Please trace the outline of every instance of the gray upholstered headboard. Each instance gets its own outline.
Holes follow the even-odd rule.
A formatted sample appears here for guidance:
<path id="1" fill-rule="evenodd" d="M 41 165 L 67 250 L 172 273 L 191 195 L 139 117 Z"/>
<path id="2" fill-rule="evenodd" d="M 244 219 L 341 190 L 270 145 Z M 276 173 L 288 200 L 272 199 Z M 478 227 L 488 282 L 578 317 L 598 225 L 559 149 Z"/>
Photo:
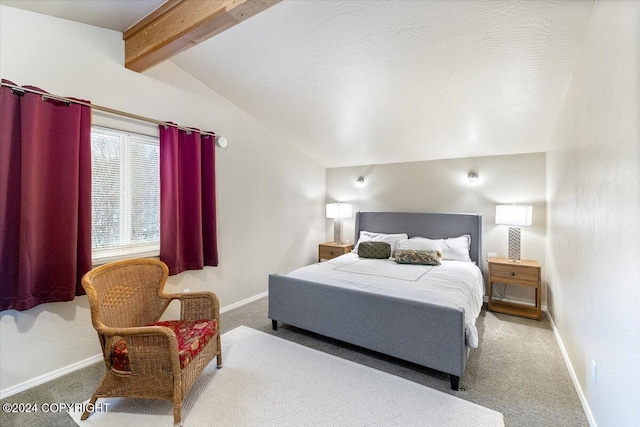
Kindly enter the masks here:
<path id="1" fill-rule="evenodd" d="M 357 242 L 361 230 L 365 231 L 391 234 L 400 233 L 407 233 L 409 238 L 418 236 L 436 239 L 455 237 L 466 234 L 471 236 L 470 258 L 481 267 L 482 253 L 482 214 L 448 213 L 412 213 L 390 212 L 357 212 L 356 217 L 354 242 Z"/>

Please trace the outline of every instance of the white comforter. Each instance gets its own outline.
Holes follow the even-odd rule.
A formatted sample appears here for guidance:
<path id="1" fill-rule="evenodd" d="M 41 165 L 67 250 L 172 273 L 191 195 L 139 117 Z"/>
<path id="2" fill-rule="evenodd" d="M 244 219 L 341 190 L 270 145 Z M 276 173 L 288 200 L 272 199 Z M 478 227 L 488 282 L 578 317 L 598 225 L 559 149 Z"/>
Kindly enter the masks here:
<path id="1" fill-rule="evenodd" d="M 335 286 L 359 289 L 363 291 L 463 309 L 464 313 L 467 345 L 473 348 L 478 347 L 478 335 L 475 323 L 481 309 L 484 287 L 483 277 L 479 268 L 473 262 L 445 261 L 439 266 L 396 264 L 394 260 L 364 259 L 360 258 L 355 254 L 349 253 L 325 262 L 309 265 L 293 271 L 287 276 Z"/>

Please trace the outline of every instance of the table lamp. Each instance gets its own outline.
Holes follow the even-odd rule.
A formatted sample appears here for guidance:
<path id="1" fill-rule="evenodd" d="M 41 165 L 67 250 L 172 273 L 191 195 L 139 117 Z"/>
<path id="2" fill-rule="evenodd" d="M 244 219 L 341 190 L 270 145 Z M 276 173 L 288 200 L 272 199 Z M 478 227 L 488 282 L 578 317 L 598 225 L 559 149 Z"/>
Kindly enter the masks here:
<path id="1" fill-rule="evenodd" d="M 350 218 L 352 215 L 352 205 L 344 203 L 331 203 L 326 205 L 326 217 L 334 219 L 334 243 L 339 244 L 343 244 L 343 218 Z"/>
<path id="2" fill-rule="evenodd" d="M 519 263 L 521 250 L 521 231 L 520 227 L 532 225 L 532 205 L 496 205 L 496 224 L 509 226 L 508 233 L 508 260 Z"/>

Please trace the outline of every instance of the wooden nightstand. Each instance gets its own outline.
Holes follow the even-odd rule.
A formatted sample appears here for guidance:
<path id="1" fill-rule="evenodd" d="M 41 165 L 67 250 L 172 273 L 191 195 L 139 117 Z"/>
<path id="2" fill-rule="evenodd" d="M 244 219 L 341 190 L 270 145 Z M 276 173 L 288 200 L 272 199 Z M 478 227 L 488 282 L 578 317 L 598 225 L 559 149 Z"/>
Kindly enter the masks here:
<path id="1" fill-rule="evenodd" d="M 323 259 L 331 259 L 350 252 L 354 247 L 354 245 L 349 243 L 339 244 L 332 242 L 327 242 L 319 244 L 318 255 L 318 263 Z"/>
<path id="2" fill-rule="evenodd" d="M 529 260 L 523 260 L 519 262 L 514 262 L 504 258 L 497 258 L 491 257 L 488 262 L 489 266 L 488 309 L 492 311 L 534 319 L 541 320 L 541 266 L 537 261 Z M 493 299 L 493 287 L 494 283 L 498 283 L 512 285 L 526 286 L 535 288 L 535 306 L 532 306 L 511 302 L 502 301 Z"/>

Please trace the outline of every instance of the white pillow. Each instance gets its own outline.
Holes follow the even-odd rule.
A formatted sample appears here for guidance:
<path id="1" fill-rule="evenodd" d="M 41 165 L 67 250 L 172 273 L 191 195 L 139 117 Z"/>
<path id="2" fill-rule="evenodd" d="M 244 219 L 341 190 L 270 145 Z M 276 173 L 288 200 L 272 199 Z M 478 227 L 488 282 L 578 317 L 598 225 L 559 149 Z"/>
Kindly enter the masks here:
<path id="1" fill-rule="evenodd" d="M 411 239 L 404 239 L 399 241 L 396 246 L 396 250 L 425 250 L 429 251 L 433 250 L 437 251 L 441 251 L 442 247 L 437 241 L 425 238 L 413 238 Z"/>
<path id="2" fill-rule="evenodd" d="M 459 237 L 444 239 L 442 249 L 443 259 L 463 261 L 470 262 L 472 261 L 469 254 L 471 239 L 470 235 L 464 235 Z"/>
<path id="3" fill-rule="evenodd" d="M 428 241 L 432 244 L 440 246 L 442 253 L 443 260 L 454 260 L 470 262 L 472 261 L 469 254 L 471 239 L 470 235 L 463 235 L 458 237 L 443 239 L 430 239 L 422 237 L 414 237 L 410 240 L 423 241 Z"/>
<path id="4" fill-rule="evenodd" d="M 359 244 L 366 241 L 381 242 L 385 242 L 389 244 L 391 249 L 391 253 L 390 257 L 393 257 L 397 242 L 404 239 L 408 239 L 408 235 L 406 233 L 398 234 L 392 234 L 376 233 L 365 231 L 361 231 L 358 241 L 355 247 L 352 252 L 357 254 Z"/>

